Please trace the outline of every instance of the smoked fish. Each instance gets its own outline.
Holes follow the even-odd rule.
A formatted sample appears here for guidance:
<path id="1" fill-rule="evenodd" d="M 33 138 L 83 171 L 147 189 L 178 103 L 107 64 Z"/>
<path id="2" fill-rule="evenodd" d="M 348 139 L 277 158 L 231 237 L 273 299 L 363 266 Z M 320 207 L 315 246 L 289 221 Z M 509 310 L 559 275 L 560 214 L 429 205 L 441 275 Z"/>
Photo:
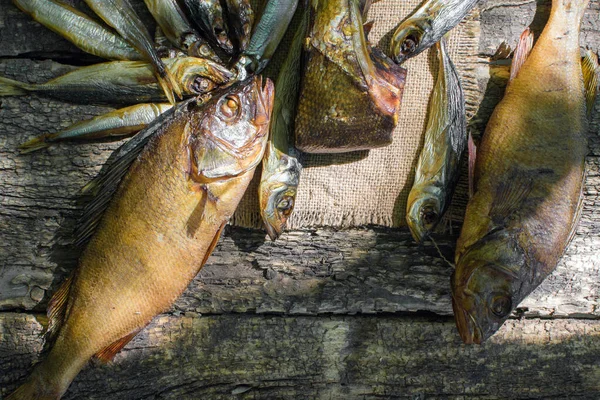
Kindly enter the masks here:
<path id="1" fill-rule="evenodd" d="M 111 60 L 125 60 L 142 61 L 144 57 L 121 37 L 78 10 L 66 4 L 53 0 L 11 0 L 19 9 L 49 29 L 65 38 L 87 53 Z"/>
<path id="2" fill-rule="evenodd" d="M 263 88 L 262 79 L 257 77 L 224 90 L 202 106 L 191 100 L 162 116 L 160 123 L 147 128 L 157 130 L 128 168 L 118 161 L 110 165 L 109 174 L 126 172 L 80 259 L 78 269 L 58 290 L 49 303 L 49 332 L 54 339 L 49 355 L 35 367 L 25 383 L 9 396 L 6 400 L 60 399 L 74 378 L 93 356 L 108 361 L 158 314 L 167 310 L 199 271 L 216 245 L 221 233 L 242 197 L 264 152 L 273 100 L 273 84 L 268 80 Z M 93 203 L 86 210 L 87 223 L 93 225 L 101 214 Z"/>
<path id="3" fill-rule="evenodd" d="M 228 27 L 223 13 L 223 9 L 220 0 L 183 0 L 185 5 L 191 18 L 191 22 L 196 25 L 210 43 L 220 48 L 226 53 L 231 55 L 234 51 L 234 47 L 228 35 Z"/>
<path id="4" fill-rule="evenodd" d="M 281 235 L 294 208 L 302 167 L 298 159 L 292 155 L 289 138 L 293 134 L 294 114 L 299 95 L 301 60 L 302 48 L 308 24 L 308 13 L 302 9 L 302 17 L 293 39 L 286 58 L 283 63 L 278 74 L 275 86 L 275 96 L 272 120 L 270 127 L 270 136 L 262 166 L 262 171 L 258 194 L 261 215 L 269 237 L 274 241 Z"/>
<path id="5" fill-rule="evenodd" d="M 579 36 L 581 21 L 589 0 L 553 0 L 550 18 L 539 39 L 531 51 L 527 48 L 531 42 L 529 29 L 523 34 L 513 62 L 512 76 L 502 100 L 493 112 L 477 150 L 474 175 L 474 193 L 468 204 L 463 227 L 456 248 L 456 269 L 451 279 L 453 307 L 459 333 L 465 343 L 481 343 L 495 333 L 520 302 L 536 288 L 555 268 L 574 234 L 582 207 L 585 156 L 587 152 L 587 118 L 585 82 L 594 76 L 595 71 L 583 70 L 580 55 Z"/>
<path id="6" fill-rule="evenodd" d="M 336 153 L 370 149 L 389 145 L 392 140 L 392 132 L 397 124 L 406 74 L 406 70 L 398 66 L 377 49 L 370 46 L 365 36 L 359 0 L 335 0 L 325 1 L 311 0 L 309 31 L 304 48 L 305 54 L 300 99 L 297 111 L 295 133 L 297 148 L 307 153 Z"/>
<path id="7" fill-rule="evenodd" d="M 450 30 L 460 23 L 463 18 L 474 8 L 479 0 L 427 0 L 417 11 L 402 22 L 393 34 L 390 46 L 390 51 L 392 58 L 396 63 L 401 64 L 408 59 L 414 57 L 435 44 Z"/>
<path id="8" fill-rule="evenodd" d="M 437 225 L 443 216 L 451 200 L 460 173 L 460 162 L 467 145 L 465 100 L 457 71 L 446 50 L 445 42 L 443 38 L 437 45 L 437 53 L 439 61 L 439 67 L 438 74 L 429 108 L 429 114 L 423 148 L 420 154 L 416 169 L 415 180 L 408 197 L 407 212 L 407 223 L 414 238 L 418 243 L 422 242 Z"/>
<path id="9" fill-rule="evenodd" d="M 87 5 L 105 22 L 116 30 L 120 35 L 143 55 L 145 60 L 153 66 L 159 86 L 161 87 L 170 103 L 175 104 L 175 99 L 174 94 L 181 98 L 182 94 L 179 86 L 179 82 L 174 78 L 166 67 L 153 45 L 153 41 L 145 25 L 144 25 L 128 0 L 84 0 Z"/>
<path id="10" fill-rule="evenodd" d="M 72 103 L 91 104 L 128 105 L 142 103 L 167 101 L 165 94 L 158 86 L 152 66 L 148 63 L 136 61 L 114 61 L 80 68 L 42 84 L 29 84 L 0 77 L 0 96 L 16 96 L 34 93 L 41 96 L 54 98 Z M 179 82 L 184 97 L 193 96 L 210 92 L 220 86 L 228 83 L 234 78 L 234 74 L 226 68 L 210 60 L 193 57 L 180 57 L 171 59 L 163 59 L 172 76 Z"/>
<path id="11" fill-rule="evenodd" d="M 48 147 L 54 143 L 70 140 L 84 140 L 126 136 L 133 134 L 143 129 L 151 123 L 162 114 L 172 108 L 171 103 L 149 103 L 145 104 L 140 104 L 112 111 L 102 115 L 97 116 L 91 119 L 78 122 L 61 131 L 50 134 L 45 134 L 30 140 L 19 146 L 21 153 L 24 154 L 43 149 Z"/>

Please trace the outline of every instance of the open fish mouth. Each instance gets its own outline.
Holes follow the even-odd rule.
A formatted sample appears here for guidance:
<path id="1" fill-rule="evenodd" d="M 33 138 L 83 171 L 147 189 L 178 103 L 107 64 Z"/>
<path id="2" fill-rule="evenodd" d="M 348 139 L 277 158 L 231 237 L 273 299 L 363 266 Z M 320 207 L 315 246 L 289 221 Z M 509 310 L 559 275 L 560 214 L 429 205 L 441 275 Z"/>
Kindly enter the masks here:
<path id="1" fill-rule="evenodd" d="M 454 297 L 452 297 L 452 302 L 455 320 L 461 338 L 465 344 L 480 344 L 484 339 L 481 330 L 475 322 L 470 314 L 459 305 Z"/>

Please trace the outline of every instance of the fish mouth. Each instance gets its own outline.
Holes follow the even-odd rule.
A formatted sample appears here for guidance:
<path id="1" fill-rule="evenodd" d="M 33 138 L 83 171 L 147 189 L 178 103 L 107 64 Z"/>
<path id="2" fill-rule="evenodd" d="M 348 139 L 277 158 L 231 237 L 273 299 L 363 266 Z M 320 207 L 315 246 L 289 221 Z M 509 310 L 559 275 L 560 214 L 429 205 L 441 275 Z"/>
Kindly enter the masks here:
<path id="1" fill-rule="evenodd" d="M 475 322 L 470 314 L 461 307 L 453 296 L 452 298 L 452 302 L 456 325 L 462 340 L 466 344 L 480 344 L 484 339 L 481 330 Z"/>
<path id="2" fill-rule="evenodd" d="M 400 27 L 394 34 L 391 45 L 391 54 L 393 59 L 397 64 L 401 64 L 411 56 L 416 53 L 421 43 L 421 39 L 423 32 L 419 29 L 413 26 L 408 26 L 404 28 Z"/>
<path id="3" fill-rule="evenodd" d="M 269 223 L 265 223 L 265 227 L 268 235 L 271 240 L 271 241 L 275 241 L 279 238 L 283 231 L 283 225 L 277 227 Z"/>

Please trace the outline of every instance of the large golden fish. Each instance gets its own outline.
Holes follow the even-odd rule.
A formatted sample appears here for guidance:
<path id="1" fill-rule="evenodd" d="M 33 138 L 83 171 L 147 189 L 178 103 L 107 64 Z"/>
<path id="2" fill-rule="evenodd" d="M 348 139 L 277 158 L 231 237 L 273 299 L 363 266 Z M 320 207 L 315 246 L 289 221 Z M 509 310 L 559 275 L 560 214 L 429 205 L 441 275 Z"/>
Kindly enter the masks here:
<path id="1" fill-rule="evenodd" d="M 50 330 L 56 339 L 47 358 L 37 365 L 27 381 L 7 399 L 57 399 L 61 397 L 77 374 L 93 356 L 107 361 L 158 314 L 167 310 L 198 272 L 215 246 L 222 230 L 235 210 L 251 179 L 265 149 L 272 106 L 273 84 L 269 81 L 262 88 L 262 79 L 255 78 L 232 87 L 202 106 L 189 102 L 162 117 L 162 123 L 151 127 L 158 130 L 151 138 L 125 175 L 80 260 L 79 266 L 73 276 L 64 283 L 51 300 L 49 306 Z M 87 221 L 80 233 L 85 237 L 96 222 L 105 200 L 101 189 L 96 203 L 87 209 Z M 124 168 L 116 160 L 108 175 L 119 176 Z M 109 186 L 115 179 L 108 178 L 103 180 Z"/>
<path id="2" fill-rule="evenodd" d="M 515 53 L 511 78 L 504 97 L 494 111 L 477 152 L 474 177 L 474 194 L 468 203 L 465 220 L 456 250 L 456 269 L 452 279 L 453 306 L 459 332 L 465 343 L 480 343 L 493 334 L 522 300 L 538 286 L 555 268 L 574 232 L 581 209 L 585 156 L 587 152 L 587 128 L 585 80 L 594 75 L 593 71 L 582 71 L 579 41 L 580 24 L 589 0 L 553 0 L 550 19 L 533 50 L 528 54 L 532 42 L 526 30 Z"/>

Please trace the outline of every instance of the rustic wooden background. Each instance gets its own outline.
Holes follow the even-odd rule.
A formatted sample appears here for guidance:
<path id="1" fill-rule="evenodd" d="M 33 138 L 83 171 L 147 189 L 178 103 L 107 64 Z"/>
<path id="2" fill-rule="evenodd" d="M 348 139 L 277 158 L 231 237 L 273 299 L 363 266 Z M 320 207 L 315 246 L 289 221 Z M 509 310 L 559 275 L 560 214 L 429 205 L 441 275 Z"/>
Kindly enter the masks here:
<path id="1" fill-rule="evenodd" d="M 359 399 L 392 398 L 423 399 L 527 399 L 600 398 L 600 125 L 598 102 L 590 133 L 584 213 L 575 238 L 558 268 L 489 342 L 481 346 L 463 346 L 453 324 L 449 293 L 450 268 L 431 245 L 416 247 L 407 231 L 369 227 L 347 231 L 323 229 L 288 232 L 276 243 L 267 242 L 264 232 L 229 228 L 205 268 L 169 313 L 160 316 L 107 365 L 90 365 L 75 379 L 65 399 L 194 399 L 203 398 L 278 399 L 282 398 Z M 30 96 L 0 99 L 0 394 L 9 393 L 27 374 L 43 349 L 44 308 L 57 286 L 76 265 L 78 253 L 66 239 L 83 207 L 77 191 L 99 171 L 100 167 L 120 142 L 57 146 L 32 155 L 20 156 L 16 148 L 22 141 L 102 112 L 107 108 L 75 105 Z M 30 82 L 41 82 L 93 60 L 18 11 L 8 0 L 0 0 L 0 75 Z M 482 105 L 471 127 L 480 132 L 502 93 L 508 69 L 504 62 L 490 65 L 490 58 L 503 40 L 513 46 L 524 27 L 531 25 L 538 34 L 547 19 L 550 0 L 481 0 L 477 16 L 481 20 L 482 37 L 476 63 L 472 65 L 480 82 Z M 583 28 L 581 44 L 600 51 L 600 4 L 592 0 Z M 437 237 L 442 252 L 450 258 L 457 231 Z"/>

